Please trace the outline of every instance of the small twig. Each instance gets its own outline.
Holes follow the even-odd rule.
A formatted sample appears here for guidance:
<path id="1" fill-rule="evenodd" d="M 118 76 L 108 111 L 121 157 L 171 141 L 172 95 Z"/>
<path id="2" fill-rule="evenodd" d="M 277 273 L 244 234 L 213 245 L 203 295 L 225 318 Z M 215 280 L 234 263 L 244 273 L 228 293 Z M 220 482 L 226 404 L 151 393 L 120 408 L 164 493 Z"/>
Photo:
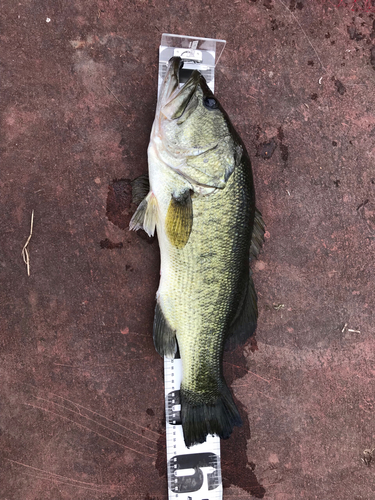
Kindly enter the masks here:
<path id="1" fill-rule="evenodd" d="M 341 331 L 343 334 L 346 329 L 347 332 L 354 333 L 359 333 L 360 335 L 361 331 L 349 328 L 347 328 L 348 324 L 349 323 L 345 323 L 344 327 L 343 327 Z"/>
<path id="2" fill-rule="evenodd" d="M 365 207 L 369 201 L 369 199 L 367 199 L 359 205 L 356 210 L 359 211 L 360 209 Z"/>
<path id="3" fill-rule="evenodd" d="M 107 89 L 113 96 L 116 100 L 123 108 L 126 112 L 126 108 L 117 97 L 110 88 L 106 85 L 105 85 Z"/>
<path id="4" fill-rule="evenodd" d="M 22 250 L 22 256 L 27 268 L 27 273 L 29 277 L 30 275 L 30 263 L 29 252 L 27 248 L 28 245 L 32 236 L 33 228 L 34 214 L 34 210 L 32 210 L 31 216 L 30 233 L 24 246 Z"/>

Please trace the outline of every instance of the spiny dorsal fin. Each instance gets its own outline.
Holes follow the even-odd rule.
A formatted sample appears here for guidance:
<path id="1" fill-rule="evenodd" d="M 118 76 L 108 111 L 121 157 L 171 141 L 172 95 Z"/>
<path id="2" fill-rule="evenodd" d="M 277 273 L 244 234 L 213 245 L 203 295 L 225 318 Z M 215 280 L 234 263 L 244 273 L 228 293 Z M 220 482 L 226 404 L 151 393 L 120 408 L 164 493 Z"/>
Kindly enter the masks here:
<path id="1" fill-rule="evenodd" d="M 187 190 L 177 197 L 172 196 L 168 209 L 165 221 L 165 227 L 168 238 L 172 245 L 181 250 L 188 242 L 192 228 L 193 222 L 193 208 L 190 190 Z"/>
<path id="2" fill-rule="evenodd" d="M 150 236 L 154 235 L 157 218 L 157 202 L 155 197 L 152 192 L 149 192 L 146 198 L 141 202 L 133 216 L 130 222 L 129 227 L 130 230 L 134 230 L 143 229 Z"/>
<path id="3" fill-rule="evenodd" d="M 150 190 L 149 178 L 148 174 L 144 174 L 135 179 L 131 181 L 132 189 L 132 202 L 138 206 L 147 195 Z"/>
<path id="4" fill-rule="evenodd" d="M 250 258 L 257 258 L 259 254 L 263 244 L 264 240 L 265 229 L 265 225 L 263 220 L 262 215 L 258 209 L 255 209 L 255 215 L 253 229 L 251 244 L 250 249 Z"/>
<path id="5" fill-rule="evenodd" d="M 249 274 L 248 284 L 246 286 L 236 314 L 227 334 L 227 338 L 225 346 L 225 350 L 231 350 L 240 345 L 244 344 L 254 333 L 256 329 L 258 313 L 257 304 L 257 298 L 251 274 Z"/>
<path id="6" fill-rule="evenodd" d="M 165 356 L 173 359 L 177 350 L 176 332 L 170 327 L 158 302 L 156 303 L 153 327 L 153 338 L 155 347 L 157 351 L 161 356 Z"/>

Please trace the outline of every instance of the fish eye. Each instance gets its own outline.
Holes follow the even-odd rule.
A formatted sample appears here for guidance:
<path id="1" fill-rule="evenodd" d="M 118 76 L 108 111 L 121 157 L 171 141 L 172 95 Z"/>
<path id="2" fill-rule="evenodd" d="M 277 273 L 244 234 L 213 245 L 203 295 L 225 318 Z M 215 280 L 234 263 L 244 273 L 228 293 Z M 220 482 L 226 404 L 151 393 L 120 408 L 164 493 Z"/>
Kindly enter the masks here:
<path id="1" fill-rule="evenodd" d="M 215 98 L 211 97 L 206 97 L 206 95 L 203 99 L 203 104 L 205 108 L 209 110 L 213 110 L 218 108 L 218 104 Z"/>

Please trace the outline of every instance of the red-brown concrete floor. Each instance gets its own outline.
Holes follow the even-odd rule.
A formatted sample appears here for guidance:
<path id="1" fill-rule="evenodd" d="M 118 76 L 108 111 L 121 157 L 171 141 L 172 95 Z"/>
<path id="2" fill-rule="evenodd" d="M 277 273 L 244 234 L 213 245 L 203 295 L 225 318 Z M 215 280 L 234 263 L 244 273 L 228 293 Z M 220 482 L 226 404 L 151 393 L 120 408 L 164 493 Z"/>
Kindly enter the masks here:
<path id="1" fill-rule="evenodd" d="M 154 299 L 159 277 L 158 245 L 126 230 L 132 211 L 129 181 L 147 170 L 146 150 L 156 102 L 158 47 L 162 32 L 224 38 L 229 42 L 217 69 L 216 92 L 248 147 L 253 163 L 258 205 L 267 224 L 267 241 L 254 270 L 260 312 L 257 341 L 225 355 L 225 371 L 246 423 L 222 444 L 224 493 L 226 499 L 374 499 L 375 468 L 362 462 L 364 449 L 375 447 L 374 260 L 375 238 L 375 16 L 360 9 L 371 2 L 357 2 L 358 11 L 330 6 L 333 2 L 282 0 L 160 2 L 113 0 L 4 0 L 1 11 L 1 126 L 0 219 L 1 383 L 1 500 L 166 499 L 163 382 L 163 362 L 154 349 L 151 336 Z M 35 210 L 34 231 L 29 245 L 31 273 L 29 278 L 20 253 L 29 233 L 31 210 Z"/>

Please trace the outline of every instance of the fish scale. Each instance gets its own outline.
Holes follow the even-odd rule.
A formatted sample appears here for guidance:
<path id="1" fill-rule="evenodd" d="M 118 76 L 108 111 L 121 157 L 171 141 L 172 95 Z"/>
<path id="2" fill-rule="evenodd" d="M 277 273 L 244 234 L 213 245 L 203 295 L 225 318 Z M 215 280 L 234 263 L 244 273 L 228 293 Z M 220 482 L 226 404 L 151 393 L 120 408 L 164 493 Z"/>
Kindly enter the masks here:
<path id="1" fill-rule="evenodd" d="M 197 372 L 197 367 L 201 366 L 206 353 L 211 354 L 210 369 L 214 371 L 218 380 L 221 376 L 220 361 L 220 344 L 227 328 L 232 306 L 228 298 L 228 292 L 235 298 L 241 274 L 247 267 L 250 236 L 250 199 L 246 210 L 237 202 L 241 195 L 239 176 L 245 177 L 246 166 L 244 164 L 242 173 L 239 168 L 230 178 L 225 196 L 224 204 L 226 211 L 222 213 L 223 202 L 221 193 L 214 194 L 212 198 L 193 199 L 193 203 L 196 223 L 188 242 L 182 251 L 178 251 L 169 242 L 165 241 L 166 248 L 161 248 L 161 252 L 166 254 L 169 262 L 166 270 L 161 265 L 161 275 L 165 276 L 159 289 L 159 299 L 166 318 L 173 329 L 177 331 L 177 338 L 183 364 L 183 387 L 194 390 L 202 377 L 207 377 L 205 373 Z M 208 226 L 221 237 L 207 238 Z M 211 255 L 210 259 L 201 260 L 201 254 Z M 232 248 L 228 248 L 227 240 L 232 241 Z M 196 332 L 193 337 L 190 332 Z M 242 250 L 243 257 L 239 258 Z"/>

